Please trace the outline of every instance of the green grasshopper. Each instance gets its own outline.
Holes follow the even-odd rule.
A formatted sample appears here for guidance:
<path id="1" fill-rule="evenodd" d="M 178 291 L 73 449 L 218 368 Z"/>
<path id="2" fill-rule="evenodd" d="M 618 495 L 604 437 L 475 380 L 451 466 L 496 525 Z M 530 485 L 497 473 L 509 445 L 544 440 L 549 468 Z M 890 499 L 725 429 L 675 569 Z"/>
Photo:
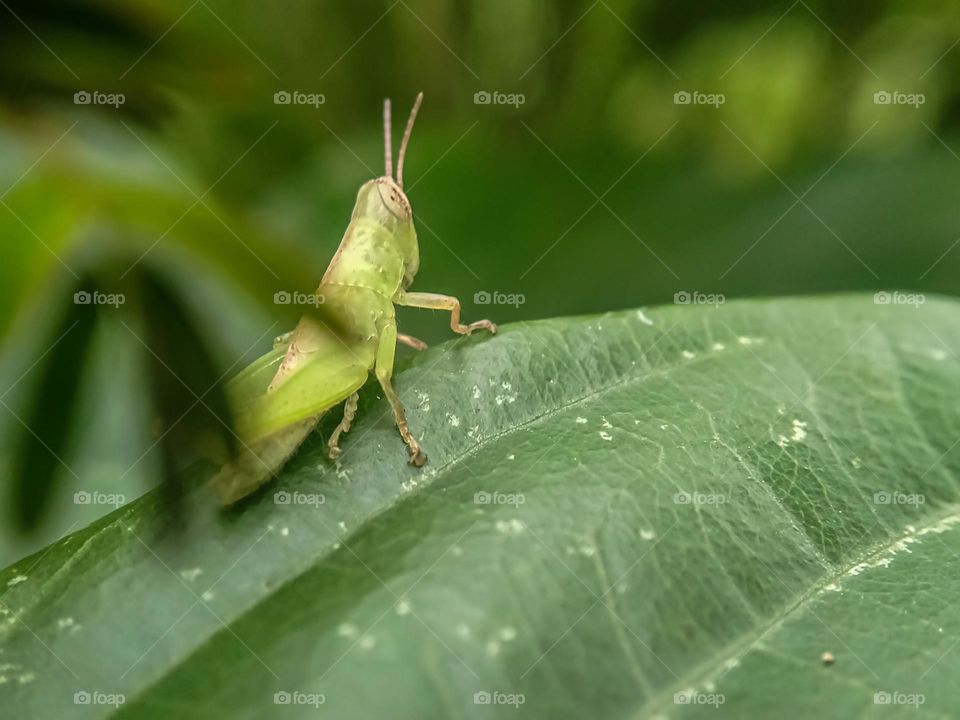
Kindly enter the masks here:
<path id="1" fill-rule="evenodd" d="M 452 331 L 467 335 L 480 328 L 496 333 L 496 325 L 487 319 L 463 325 L 460 321 L 461 304 L 457 298 L 433 293 L 407 292 L 419 268 L 419 246 L 410 203 L 403 190 L 403 163 L 412 128 L 423 98 L 420 92 L 411 111 L 400 146 L 394 181 L 391 144 L 390 100 L 384 101 L 385 174 L 361 185 L 349 224 L 315 294 L 342 329 L 336 333 L 315 317 L 304 316 L 293 331 L 275 339 L 273 350 L 252 363 L 229 382 L 227 391 L 233 405 L 242 449 L 212 480 L 224 504 L 238 500 L 270 480 L 311 433 L 324 413 L 345 400 L 343 418 L 328 440 L 328 454 L 333 460 L 340 456 L 339 436 L 349 430 L 356 413 L 359 391 L 373 371 L 390 405 L 400 434 L 408 448 L 410 464 L 420 468 L 428 459 L 410 430 L 403 406 L 391 382 L 396 345 L 400 342 L 421 351 L 427 344 L 398 332 L 394 305 L 450 311 Z"/>

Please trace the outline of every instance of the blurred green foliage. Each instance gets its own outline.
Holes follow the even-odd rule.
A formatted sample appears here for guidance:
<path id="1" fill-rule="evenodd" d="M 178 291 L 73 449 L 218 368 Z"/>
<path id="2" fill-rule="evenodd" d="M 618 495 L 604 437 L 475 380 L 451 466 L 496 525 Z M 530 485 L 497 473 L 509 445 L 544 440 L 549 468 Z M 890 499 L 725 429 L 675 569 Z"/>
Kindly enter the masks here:
<path id="1" fill-rule="evenodd" d="M 487 315 L 499 322 L 671 302 L 676 292 L 773 295 L 898 287 L 948 293 L 960 291 L 956 190 L 960 176 L 960 17 L 947 4 L 899 0 L 856 6 L 818 1 L 722 4 L 611 0 L 578 3 L 535 0 L 288 2 L 277 5 L 219 0 L 6 2 L 0 9 L 0 336 L 5 341 L 0 373 L 0 471 L 14 476 L 14 455 L 51 347 L 78 277 L 94 272 L 108 290 L 141 265 L 164 279 L 207 340 L 216 372 L 234 372 L 295 322 L 290 310 L 272 303 L 275 291 L 313 289 L 339 241 L 360 183 L 382 170 L 380 103 L 390 95 L 399 117 L 420 89 L 427 95 L 408 154 L 407 182 L 420 233 L 422 267 L 415 288 L 459 295 L 468 320 Z M 111 508 L 72 503 L 73 490 L 136 495 L 154 482 L 162 462 L 152 426 L 150 334 L 126 308 L 101 307 L 64 453 L 63 488 L 41 537 L 0 539 L 2 562 Z M 401 329 L 435 343 L 447 337 L 446 319 L 403 309 Z M 522 94 L 522 105 L 475 104 L 475 92 Z M 478 292 L 522 295 L 523 304 L 477 305 L 471 301 Z M 323 94 L 317 106 L 274 103 L 275 92 Z M 119 106 L 75 103 L 76 92 L 124 95 Z M 724 95 L 719 106 L 675 103 L 678 92 Z M 877 92 L 922 94 L 923 104 L 877 104 Z M 180 323 L 170 307 L 151 308 L 150 323 Z"/>

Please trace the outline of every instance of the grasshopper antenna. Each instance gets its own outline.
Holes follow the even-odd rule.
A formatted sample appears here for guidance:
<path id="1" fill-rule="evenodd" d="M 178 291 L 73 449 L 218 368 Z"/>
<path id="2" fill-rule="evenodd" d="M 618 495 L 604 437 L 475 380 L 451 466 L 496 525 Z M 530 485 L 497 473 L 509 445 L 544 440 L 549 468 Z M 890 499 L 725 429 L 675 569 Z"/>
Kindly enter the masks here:
<path id="1" fill-rule="evenodd" d="M 423 98 L 423 92 L 419 92 L 417 96 L 409 117 L 400 146 L 397 164 L 397 184 L 403 189 L 403 165 L 406 150 L 412 130 L 413 125 Z"/>
<path id="2" fill-rule="evenodd" d="M 385 176 L 392 178 L 393 174 L 392 165 L 392 144 L 391 137 L 392 133 L 391 122 L 391 104 L 389 99 L 385 99 L 383 112 L 384 130 L 385 166 Z"/>

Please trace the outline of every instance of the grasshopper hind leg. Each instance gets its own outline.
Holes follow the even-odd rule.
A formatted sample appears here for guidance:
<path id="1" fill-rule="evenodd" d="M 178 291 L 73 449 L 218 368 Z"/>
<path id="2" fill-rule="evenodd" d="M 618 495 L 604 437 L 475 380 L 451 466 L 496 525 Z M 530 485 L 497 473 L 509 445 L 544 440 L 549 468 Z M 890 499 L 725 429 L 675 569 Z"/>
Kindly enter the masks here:
<path id="1" fill-rule="evenodd" d="M 343 418 L 328 440 L 328 456 L 334 460 L 340 456 L 342 451 L 339 446 L 339 439 L 341 434 L 349 431 L 352 422 L 355 417 L 358 404 L 358 393 L 355 392 L 347 398 L 344 407 Z"/>
<path id="2" fill-rule="evenodd" d="M 282 348 L 285 349 L 290 345 L 295 331 L 290 331 L 274 338 L 273 343 L 273 348 L 277 350 Z"/>

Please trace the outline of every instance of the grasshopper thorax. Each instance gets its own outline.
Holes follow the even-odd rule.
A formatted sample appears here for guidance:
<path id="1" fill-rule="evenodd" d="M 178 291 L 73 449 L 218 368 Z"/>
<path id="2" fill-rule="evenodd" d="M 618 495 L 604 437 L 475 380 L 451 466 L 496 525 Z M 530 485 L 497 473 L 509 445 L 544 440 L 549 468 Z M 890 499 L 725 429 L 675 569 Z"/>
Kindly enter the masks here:
<path id="1" fill-rule="evenodd" d="M 407 288 L 412 282 L 419 268 L 419 249 L 410 202 L 397 182 L 386 175 L 364 183 L 359 190 L 352 216 L 352 222 L 362 221 L 374 223 L 382 228 L 381 241 L 390 245 L 392 253 L 402 261 L 402 288 Z"/>

